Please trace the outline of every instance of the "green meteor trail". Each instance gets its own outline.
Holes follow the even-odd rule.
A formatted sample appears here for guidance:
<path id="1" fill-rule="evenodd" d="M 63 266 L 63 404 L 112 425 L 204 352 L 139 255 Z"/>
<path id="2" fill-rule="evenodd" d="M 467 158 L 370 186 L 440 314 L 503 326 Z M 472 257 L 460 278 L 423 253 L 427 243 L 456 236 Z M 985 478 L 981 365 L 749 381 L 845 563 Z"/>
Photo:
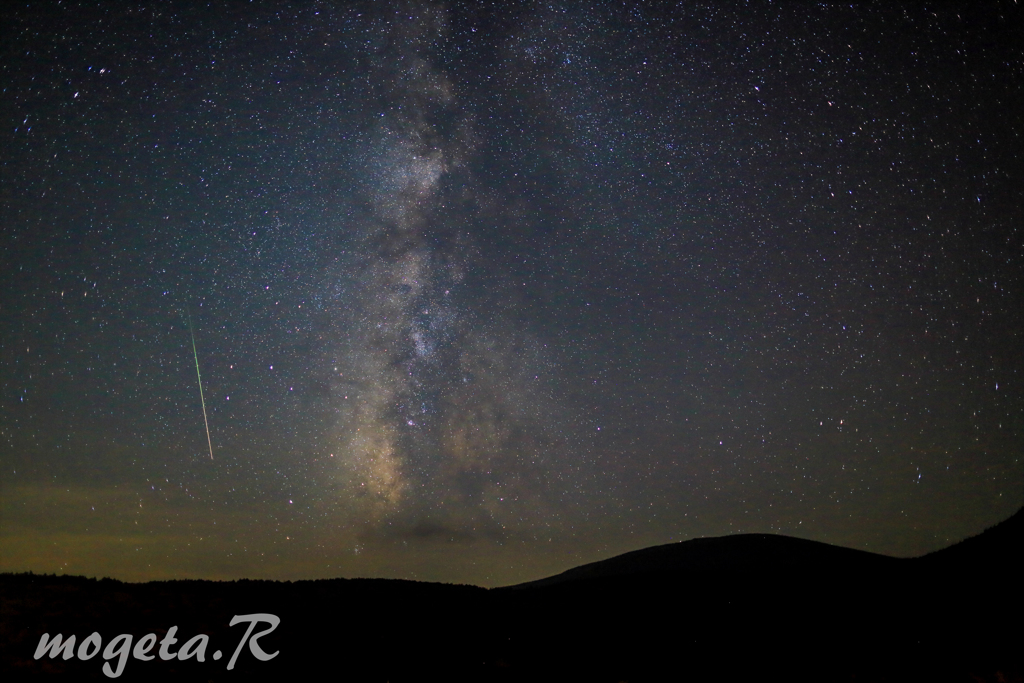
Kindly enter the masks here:
<path id="1" fill-rule="evenodd" d="M 189 328 L 193 349 L 197 372 L 201 402 L 208 441 L 209 450 L 211 459 L 213 459 L 212 440 L 211 442 L 207 414 L 205 408 L 205 400 L 203 396 L 201 378 L 194 336 L 191 320 L 190 313 L 188 313 Z"/>

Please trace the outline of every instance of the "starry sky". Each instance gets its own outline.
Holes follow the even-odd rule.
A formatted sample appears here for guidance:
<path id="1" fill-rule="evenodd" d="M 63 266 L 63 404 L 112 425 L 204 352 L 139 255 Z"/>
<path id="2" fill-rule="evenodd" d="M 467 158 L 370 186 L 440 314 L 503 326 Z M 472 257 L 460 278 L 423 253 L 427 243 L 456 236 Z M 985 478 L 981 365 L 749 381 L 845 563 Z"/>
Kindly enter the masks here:
<path id="1" fill-rule="evenodd" d="M 1024 9 L 1004 0 L 971 4 L 736 2 L 212 3 L 24 3 L 3 9 L 0 114 L 0 571 L 83 574 L 124 579 L 393 577 L 495 586 L 534 579 L 626 551 L 690 538 L 746 532 L 781 533 L 904 557 L 939 549 L 1011 515 L 1024 501 L 1024 137 Z"/>

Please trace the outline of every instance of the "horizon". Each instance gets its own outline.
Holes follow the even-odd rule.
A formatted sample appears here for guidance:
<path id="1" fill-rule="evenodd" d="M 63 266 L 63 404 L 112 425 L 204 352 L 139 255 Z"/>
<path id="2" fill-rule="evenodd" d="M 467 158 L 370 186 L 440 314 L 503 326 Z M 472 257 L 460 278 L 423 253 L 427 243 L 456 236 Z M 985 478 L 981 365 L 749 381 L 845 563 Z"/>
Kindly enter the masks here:
<path id="1" fill-rule="evenodd" d="M 1009 517 L 988 527 L 979 533 L 956 542 L 949 546 L 920 555 L 907 557 L 900 557 L 879 554 L 802 538 L 777 534 L 749 533 L 741 533 L 724 536 L 698 537 L 654 546 L 650 546 L 599 559 L 567 569 L 561 572 L 522 583 L 494 586 L 403 578 L 389 578 L 369 576 L 338 576 L 309 579 L 255 579 L 244 577 L 233 579 L 182 578 L 162 579 L 151 579 L 140 581 L 122 580 L 107 576 L 90 576 L 59 573 L 43 574 L 31 571 L 19 572 L 2 571 L 0 576 L 16 576 L 63 577 L 93 581 L 112 581 L 128 584 L 160 583 L 180 581 L 194 581 L 220 583 L 255 582 L 290 583 L 342 580 L 349 581 L 405 581 L 419 583 L 431 583 L 451 586 L 477 588 L 488 590 L 500 588 L 511 588 L 558 577 L 573 570 L 602 563 L 629 555 L 645 553 L 645 551 L 672 546 L 680 546 L 691 541 L 727 539 L 742 536 L 769 536 L 797 540 L 805 540 L 824 546 L 858 551 L 871 555 L 893 559 L 921 559 L 951 548 L 965 541 L 980 537 L 1024 511 L 1023 507 Z M 708 572 L 706 568 L 697 572 Z"/>
<path id="2" fill-rule="evenodd" d="M 161 6 L 30 5 L 2 9 L 9 58 L 4 78 L 0 339 L 0 571 L 109 576 L 118 580 L 396 578 L 492 587 L 527 582 L 627 552 L 697 538 L 769 532 L 897 557 L 921 556 L 983 532 L 1024 504 L 1024 242 L 1021 8 L 987 1 L 968 14 L 901 3 L 809 7 L 737 2 L 645 7 L 522 2 L 496 6 L 420 2 L 200 7 L 173 1 Z"/>

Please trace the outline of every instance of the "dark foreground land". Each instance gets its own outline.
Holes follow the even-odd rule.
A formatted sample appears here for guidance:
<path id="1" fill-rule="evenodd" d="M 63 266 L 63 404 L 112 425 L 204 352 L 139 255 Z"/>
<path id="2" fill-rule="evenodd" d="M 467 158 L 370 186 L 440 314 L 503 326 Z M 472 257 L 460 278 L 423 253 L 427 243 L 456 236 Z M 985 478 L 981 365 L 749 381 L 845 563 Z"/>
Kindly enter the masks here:
<path id="1" fill-rule="evenodd" d="M 638 551 L 523 586 L 495 589 L 385 580 L 327 580 L 289 583 L 180 581 L 136 584 L 62 576 L 0 575 L 0 676 L 4 681 L 55 677 L 70 680 L 105 679 L 102 653 L 89 660 L 32 658 L 42 633 L 76 635 L 79 643 L 95 630 L 105 645 L 121 633 L 131 633 L 135 642 L 151 631 L 162 639 L 170 626 L 178 626 L 173 652 L 198 633 L 210 636 L 204 662 L 127 659 L 121 680 L 157 680 L 508 681 L 784 680 L 843 681 L 1021 681 L 1024 662 L 1024 604 L 1022 597 L 1022 513 L 972 539 L 922 558 L 902 560 L 780 536 L 750 535 L 698 540 Z M 226 666 L 248 625 L 227 626 L 234 616 L 258 612 L 278 615 L 281 625 L 258 641 L 263 652 L 280 654 L 268 661 L 258 661 L 245 645 L 232 671 Z"/>

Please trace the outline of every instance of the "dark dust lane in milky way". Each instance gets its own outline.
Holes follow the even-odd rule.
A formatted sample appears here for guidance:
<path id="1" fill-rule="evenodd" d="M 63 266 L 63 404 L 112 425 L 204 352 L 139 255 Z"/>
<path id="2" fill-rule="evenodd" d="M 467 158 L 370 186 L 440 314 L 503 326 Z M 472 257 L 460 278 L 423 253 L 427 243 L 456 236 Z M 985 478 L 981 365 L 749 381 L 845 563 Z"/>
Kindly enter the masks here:
<path id="1" fill-rule="evenodd" d="M 891 555 L 912 556 L 945 547 L 1007 517 L 1024 503 L 1024 280 L 1022 272 L 1024 86 L 1020 4 L 991 0 L 965 10 L 912 3 L 339 2 L 305 5 L 276 2 L 3 5 L 0 107 L 0 570 L 110 575 L 120 579 L 383 577 L 503 585 L 533 580 L 621 553 L 682 540 L 742 533 L 778 533 Z"/>

